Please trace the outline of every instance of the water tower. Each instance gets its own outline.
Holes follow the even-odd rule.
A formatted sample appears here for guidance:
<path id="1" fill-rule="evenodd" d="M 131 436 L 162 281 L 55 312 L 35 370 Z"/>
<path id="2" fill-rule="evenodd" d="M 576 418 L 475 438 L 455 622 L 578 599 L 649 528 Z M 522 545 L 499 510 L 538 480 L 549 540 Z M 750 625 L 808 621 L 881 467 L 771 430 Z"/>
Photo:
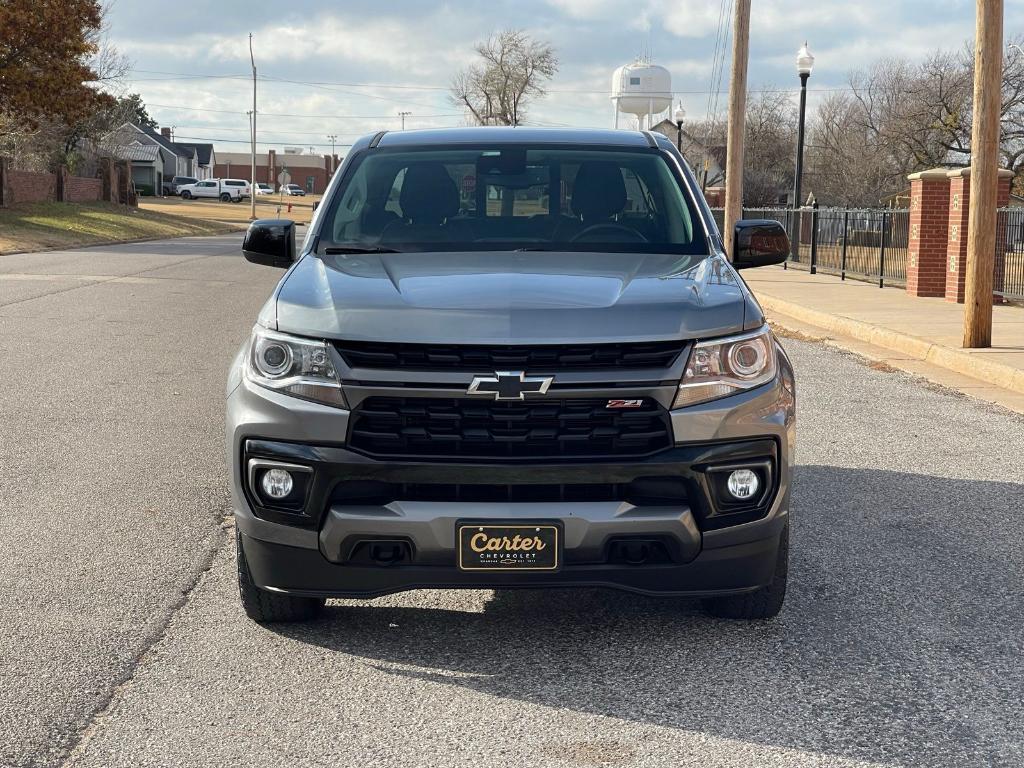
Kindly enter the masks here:
<path id="1" fill-rule="evenodd" d="M 648 118 L 646 128 L 650 129 L 653 125 L 654 116 L 669 109 L 672 102 L 672 84 L 669 70 L 644 59 L 638 59 L 632 63 L 618 68 L 613 74 L 612 81 L 611 98 L 615 106 L 615 128 L 618 128 L 620 112 L 637 116 L 640 128 L 645 129 L 644 117 Z"/>

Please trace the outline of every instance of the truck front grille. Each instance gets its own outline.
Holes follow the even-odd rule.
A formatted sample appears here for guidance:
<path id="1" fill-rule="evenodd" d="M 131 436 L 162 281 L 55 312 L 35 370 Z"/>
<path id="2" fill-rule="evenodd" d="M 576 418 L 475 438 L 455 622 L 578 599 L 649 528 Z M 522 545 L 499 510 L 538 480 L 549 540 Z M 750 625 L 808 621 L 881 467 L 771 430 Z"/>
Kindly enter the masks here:
<path id="1" fill-rule="evenodd" d="M 671 367 L 687 344 L 683 341 L 526 346 L 481 346 L 339 341 L 335 346 L 350 367 L 370 369 L 489 372 L 504 370 L 524 370 L 537 373 L 592 370 L 651 369 L 666 369 Z"/>
<path id="2" fill-rule="evenodd" d="M 671 428 L 668 412 L 652 399 L 645 399 L 641 408 L 609 410 L 607 399 L 548 399 L 507 403 L 463 398 L 442 399 L 420 398 L 370 397 L 353 411 L 350 421 L 349 447 L 370 456 L 421 459 L 584 459 L 646 456 L 671 447 Z"/>

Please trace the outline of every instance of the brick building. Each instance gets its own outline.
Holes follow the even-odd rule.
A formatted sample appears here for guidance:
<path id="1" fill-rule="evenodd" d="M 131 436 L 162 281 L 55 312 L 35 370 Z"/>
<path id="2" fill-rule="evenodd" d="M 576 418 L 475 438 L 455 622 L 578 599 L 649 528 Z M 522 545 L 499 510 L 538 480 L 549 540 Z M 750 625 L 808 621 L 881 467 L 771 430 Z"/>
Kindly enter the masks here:
<path id="1" fill-rule="evenodd" d="M 340 163 L 340 157 L 327 155 L 301 154 L 271 150 L 256 154 L 256 182 L 271 184 L 276 191 L 278 184 L 277 177 L 285 168 L 291 177 L 291 183 L 297 184 L 310 193 L 320 194 L 324 191 L 333 171 Z M 251 168 L 251 154 L 247 152 L 223 152 L 217 151 L 215 157 L 214 178 L 238 178 L 249 179 Z"/>

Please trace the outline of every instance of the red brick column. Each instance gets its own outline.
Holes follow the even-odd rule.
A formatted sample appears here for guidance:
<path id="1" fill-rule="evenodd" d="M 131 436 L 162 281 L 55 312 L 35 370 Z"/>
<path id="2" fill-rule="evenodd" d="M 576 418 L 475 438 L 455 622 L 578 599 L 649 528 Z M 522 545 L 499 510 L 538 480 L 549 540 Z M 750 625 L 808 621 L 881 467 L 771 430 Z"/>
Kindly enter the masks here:
<path id="1" fill-rule="evenodd" d="M 8 168 L 8 160 L 4 157 L 0 156 L 0 208 L 7 207 L 12 203 L 11 194 L 8 183 L 9 182 L 7 170 Z"/>
<path id="2" fill-rule="evenodd" d="M 936 169 L 913 174 L 908 177 L 911 183 L 909 223 L 909 242 L 906 291 L 911 295 L 921 297 L 937 297 L 945 295 L 949 212 L 950 182 L 946 169 Z"/>
<path id="3" fill-rule="evenodd" d="M 970 202 L 970 168 L 966 168 L 947 172 L 950 180 L 946 284 L 945 297 L 947 301 L 964 303 L 966 271 L 968 231 L 968 217 Z M 1000 170 L 997 207 L 1004 207 L 1008 204 L 1013 172 L 1008 170 Z M 997 246 L 995 270 L 995 289 L 1000 290 L 1003 277 L 1005 256 Z"/>

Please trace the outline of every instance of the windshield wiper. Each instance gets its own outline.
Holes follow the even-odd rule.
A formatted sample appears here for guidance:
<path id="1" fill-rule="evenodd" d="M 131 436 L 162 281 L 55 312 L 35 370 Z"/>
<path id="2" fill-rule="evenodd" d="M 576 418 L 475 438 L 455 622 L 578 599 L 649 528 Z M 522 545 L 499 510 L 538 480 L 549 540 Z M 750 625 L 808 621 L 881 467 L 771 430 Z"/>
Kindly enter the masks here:
<path id="1" fill-rule="evenodd" d="M 353 245 L 349 246 L 337 246 L 327 247 L 323 253 L 330 255 L 355 254 L 392 253 L 398 253 L 402 252 L 391 248 L 376 246 L 364 246 Z"/>

